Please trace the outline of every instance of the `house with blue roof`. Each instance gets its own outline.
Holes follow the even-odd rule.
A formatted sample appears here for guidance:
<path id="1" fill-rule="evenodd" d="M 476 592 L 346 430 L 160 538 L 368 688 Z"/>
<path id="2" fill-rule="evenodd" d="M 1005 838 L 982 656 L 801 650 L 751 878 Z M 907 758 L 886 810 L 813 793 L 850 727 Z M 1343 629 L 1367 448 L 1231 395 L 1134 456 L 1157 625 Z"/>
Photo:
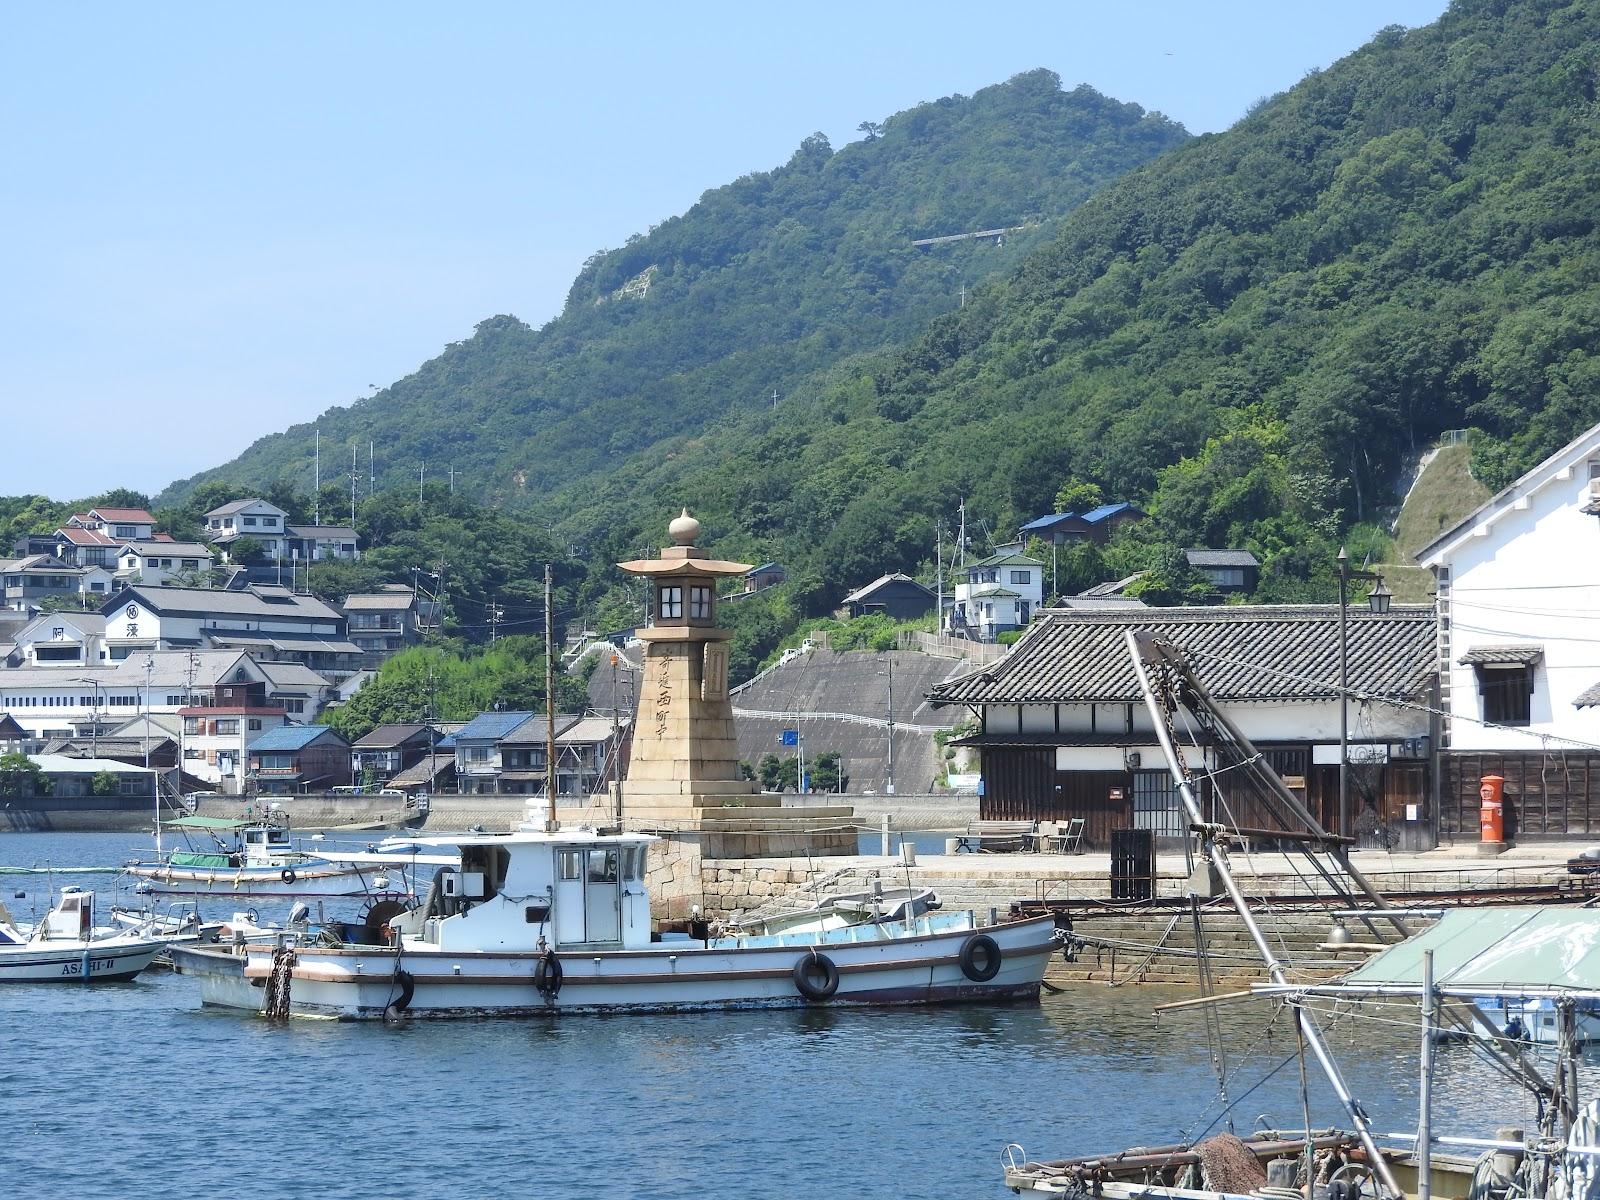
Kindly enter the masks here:
<path id="1" fill-rule="evenodd" d="M 1102 505 L 1082 513 L 1060 513 L 1043 516 L 1020 526 L 1021 538 L 1037 537 L 1054 545 L 1062 545 L 1077 541 L 1088 540 L 1101 544 L 1108 542 L 1121 529 L 1148 518 L 1146 512 L 1130 502 L 1116 502 Z"/>
<path id="2" fill-rule="evenodd" d="M 336 729 L 320 725 L 286 725 L 266 731 L 248 746 L 249 779 L 259 795 L 288 795 L 313 791 L 319 792 L 351 784 L 352 763 L 349 743 Z"/>

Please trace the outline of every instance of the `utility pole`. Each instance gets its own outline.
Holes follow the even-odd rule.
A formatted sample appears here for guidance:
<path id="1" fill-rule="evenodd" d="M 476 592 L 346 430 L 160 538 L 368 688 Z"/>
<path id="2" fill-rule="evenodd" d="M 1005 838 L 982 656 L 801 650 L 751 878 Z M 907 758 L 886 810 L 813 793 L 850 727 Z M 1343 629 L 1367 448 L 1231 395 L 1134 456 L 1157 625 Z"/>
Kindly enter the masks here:
<path id="1" fill-rule="evenodd" d="M 449 493 L 452 497 L 454 494 L 454 469 L 453 463 L 448 467 L 449 483 Z"/>
<path id="2" fill-rule="evenodd" d="M 623 800 L 622 783 L 620 775 L 620 714 L 618 700 L 619 668 L 619 654 L 614 650 L 611 655 L 612 685 L 612 730 L 611 773 L 615 799 L 616 822 L 620 831 L 622 827 L 623 815 Z"/>
<path id="3" fill-rule="evenodd" d="M 351 500 L 350 517 L 352 530 L 356 522 L 357 492 L 359 479 L 357 461 L 357 445 L 352 442 L 352 463 L 350 477 L 350 494 Z"/>
<path id="4" fill-rule="evenodd" d="M 547 710 L 547 749 L 546 762 L 547 832 L 555 832 L 559 828 L 556 809 L 557 774 L 556 767 L 554 659 L 553 653 L 552 578 L 552 567 L 547 563 L 544 576 Z"/>
<path id="5" fill-rule="evenodd" d="M 887 659 L 888 683 L 888 745 L 886 794 L 894 795 L 894 724 L 893 667 L 892 651 Z"/>
<path id="6" fill-rule="evenodd" d="M 942 636 L 944 631 L 943 614 L 942 534 L 942 519 L 936 517 L 936 592 L 937 596 L 936 619 L 936 637 Z"/>
<path id="7" fill-rule="evenodd" d="M 372 497 L 375 484 L 374 455 L 374 442 L 369 439 L 369 465 L 368 488 L 368 499 Z"/>
<path id="8" fill-rule="evenodd" d="M 419 507 L 423 502 L 423 485 L 425 470 L 425 459 L 419 466 L 419 486 L 418 499 Z"/>
<path id="9" fill-rule="evenodd" d="M 320 428 L 315 428 L 314 433 L 314 488 L 313 503 L 314 507 L 313 520 L 313 525 L 320 525 Z"/>
<path id="10" fill-rule="evenodd" d="M 504 615 L 504 609 L 492 601 L 487 606 L 487 621 L 489 628 L 489 640 L 491 645 L 496 644 L 498 626 Z"/>

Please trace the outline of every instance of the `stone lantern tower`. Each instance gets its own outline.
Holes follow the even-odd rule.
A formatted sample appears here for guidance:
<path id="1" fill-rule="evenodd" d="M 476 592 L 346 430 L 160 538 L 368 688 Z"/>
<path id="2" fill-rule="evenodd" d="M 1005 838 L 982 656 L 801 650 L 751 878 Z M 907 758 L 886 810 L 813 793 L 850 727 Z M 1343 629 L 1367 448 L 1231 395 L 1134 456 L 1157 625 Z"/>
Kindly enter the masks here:
<path id="1" fill-rule="evenodd" d="M 707 557 L 696 546 L 701 524 L 685 510 L 668 525 L 673 543 L 656 558 L 619 563 L 623 571 L 647 578 L 652 589 L 652 621 L 637 634 L 645 649 L 626 789 L 626 819 L 629 826 L 699 834 L 700 854 L 713 858 L 744 858 L 791 854 L 855 853 L 855 836 L 838 832 L 854 811 L 847 806 L 784 808 L 778 796 L 761 794 L 757 785 L 741 778 L 733 713 L 728 690 L 729 632 L 716 626 L 717 583 L 720 578 L 746 575 L 750 565 Z"/>

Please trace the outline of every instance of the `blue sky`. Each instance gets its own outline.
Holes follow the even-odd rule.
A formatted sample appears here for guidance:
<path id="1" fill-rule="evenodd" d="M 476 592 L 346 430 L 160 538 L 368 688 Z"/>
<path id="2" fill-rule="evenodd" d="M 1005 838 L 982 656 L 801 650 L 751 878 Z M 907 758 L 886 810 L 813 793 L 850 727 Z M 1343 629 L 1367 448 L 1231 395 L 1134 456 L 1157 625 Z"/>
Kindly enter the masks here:
<path id="1" fill-rule="evenodd" d="M 400 378 L 487 316 L 508 311 L 538 325 L 556 314 L 582 261 L 690 205 L 706 189 L 782 162 L 814 130 L 843 145 L 861 123 L 949 93 L 967 93 L 1038 66 L 1173 117 L 1196 133 L 1226 128 L 1254 101 L 1351 52 L 1382 26 L 1435 20 L 1445 0 L 1047 2 L 810 4 L 426 5 L 422 3 L 64 5 L 25 0 L 7 8 L 0 66 L 0 447 L 0 493 L 41 492 L 64 500 L 123 485 L 149 491 L 235 455 L 254 439 Z"/>

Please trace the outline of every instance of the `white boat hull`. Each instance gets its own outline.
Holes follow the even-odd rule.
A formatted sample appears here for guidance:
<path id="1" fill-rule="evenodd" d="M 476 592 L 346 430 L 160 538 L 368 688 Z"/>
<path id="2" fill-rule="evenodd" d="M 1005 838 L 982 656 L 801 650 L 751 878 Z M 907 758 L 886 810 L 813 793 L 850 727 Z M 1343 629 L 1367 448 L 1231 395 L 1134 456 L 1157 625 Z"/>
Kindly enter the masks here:
<path id="1" fill-rule="evenodd" d="M 398 955 L 393 947 L 295 947 L 289 1002 L 290 1015 L 348 1019 L 404 1015 L 421 1017 L 524 1016 L 558 1012 L 659 1011 L 736 1008 L 978 1002 L 1036 999 L 1054 942 L 1051 917 L 978 928 L 951 929 L 857 941 L 824 940 L 814 947 L 838 968 L 838 987 L 826 999 L 810 1000 L 797 988 L 796 965 L 813 954 L 808 944 L 709 949 L 693 942 L 655 944 L 649 950 L 571 949 L 561 951 L 562 980 L 559 990 L 547 997 L 534 985 L 538 954 L 446 951 L 409 943 Z M 274 951 L 272 947 L 180 949 L 173 952 L 177 970 L 199 978 L 203 1004 L 263 1012 Z M 999 969 L 987 980 L 972 979 L 962 968 L 962 948 L 971 937 L 991 937 L 1000 949 Z"/>
<path id="2" fill-rule="evenodd" d="M 147 968 L 164 947 L 161 942 L 147 939 L 118 937 L 87 942 L 57 941 L 30 942 L 20 947 L 0 947 L 0 982 L 108 982 L 132 979 Z"/>

